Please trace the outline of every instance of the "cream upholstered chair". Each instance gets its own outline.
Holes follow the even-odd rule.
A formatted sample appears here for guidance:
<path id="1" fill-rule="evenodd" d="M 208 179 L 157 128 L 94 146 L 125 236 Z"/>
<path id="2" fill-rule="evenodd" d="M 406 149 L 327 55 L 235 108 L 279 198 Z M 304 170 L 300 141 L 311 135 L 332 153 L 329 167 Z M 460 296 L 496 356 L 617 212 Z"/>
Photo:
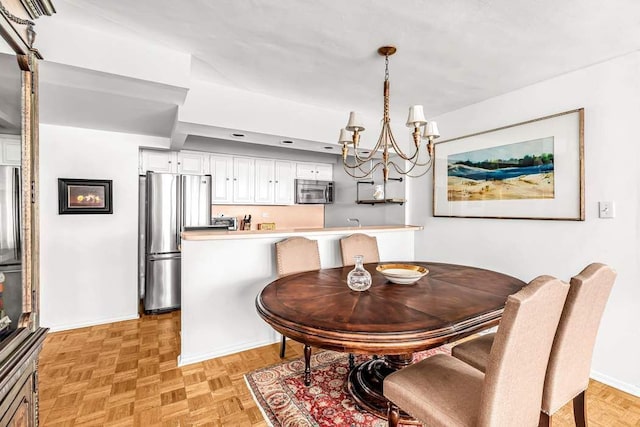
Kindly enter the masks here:
<path id="1" fill-rule="evenodd" d="M 277 272 L 279 277 L 302 272 L 315 270 L 319 270 L 321 266 L 317 240 L 312 240 L 302 237 L 291 237 L 279 242 L 275 243 Z M 281 341 L 280 357 L 284 359 L 285 353 L 286 337 L 283 335 Z"/>
<path id="2" fill-rule="evenodd" d="M 459 426 L 533 426 L 538 422 L 545 373 L 551 347 L 568 289 L 568 285 L 550 276 L 540 276 L 514 295 L 508 297 L 500 326 L 488 360 L 486 374 L 451 356 L 439 354 L 395 372 L 386 377 L 383 384 L 384 395 L 390 400 L 388 413 L 389 426 L 396 427 L 399 416 L 399 407 L 428 426 Z"/>
<path id="3" fill-rule="evenodd" d="M 585 393 L 588 386 L 593 349 L 600 321 L 611 289 L 617 274 L 609 267 L 603 264 L 592 263 L 570 281 L 570 288 L 551 351 L 544 387 L 540 418 L 540 426 L 550 425 L 550 417 L 573 398 L 574 417 L 577 426 L 586 426 L 586 416 Z M 488 334 L 461 344 L 453 348 L 452 354 L 457 358 L 485 372 L 495 334 Z"/>
<path id="4" fill-rule="evenodd" d="M 340 239 L 340 245 L 343 265 L 346 266 L 354 265 L 354 256 L 359 255 L 363 255 L 365 263 L 379 262 L 379 255 L 376 237 L 360 233 L 356 233 L 344 238 Z"/>

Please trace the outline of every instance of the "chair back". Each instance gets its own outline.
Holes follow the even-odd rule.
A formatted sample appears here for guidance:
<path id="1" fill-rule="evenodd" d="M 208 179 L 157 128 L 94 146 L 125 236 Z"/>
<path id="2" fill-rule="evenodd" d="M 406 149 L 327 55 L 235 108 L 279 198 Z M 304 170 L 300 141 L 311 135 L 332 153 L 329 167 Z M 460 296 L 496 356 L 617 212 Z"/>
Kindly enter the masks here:
<path id="1" fill-rule="evenodd" d="M 581 392 L 587 389 L 588 385 L 594 344 L 602 315 L 612 287 L 616 277 L 616 272 L 605 264 L 593 263 L 588 266 L 577 275 L 571 279 L 570 288 L 554 340 L 546 376 L 543 396 L 542 409 L 546 414 L 552 414 Z"/>
<path id="2" fill-rule="evenodd" d="M 283 276 L 296 273 L 315 270 L 319 270 L 321 266 L 317 240 L 312 240 L 302 237 L 291 237 L 279 242 L 275 243 L 276 253 L 276 260 L 278 276 Z"/>
<path id="3" fill-rule="evenodd" d="M 518 426 L 532 425 L 532 419 L 537 423 L 540 411 L 545 374 L 551 348 L 568 290 L 568 284 L 550 276 L 540 276 L 514 295 L 508 297 L 502 319 L 490 353 L 482 392 L 480 412 L 478 420 L 478 426 Z"/>
<path id="4" fill-rule="evenodd" d="M 359 255 L 363 255 L 365 263 L 380 262 L 377 241 L 376 237 L 360 233 L 356 233 L 344 238 L 340 239 L 341 252 L 343 265 L 346 266 L 355 265 L 354 256 Z"/>

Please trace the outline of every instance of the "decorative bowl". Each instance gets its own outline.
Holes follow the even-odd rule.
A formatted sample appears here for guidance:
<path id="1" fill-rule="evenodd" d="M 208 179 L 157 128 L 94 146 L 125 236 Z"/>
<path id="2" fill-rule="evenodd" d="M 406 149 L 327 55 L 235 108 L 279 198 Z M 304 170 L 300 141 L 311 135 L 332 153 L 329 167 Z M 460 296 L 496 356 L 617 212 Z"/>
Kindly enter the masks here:
<path id="1" fill-rule="evenodd" d="M 407 264 L 382 264 L 377 266 L 376 270 L 382 274 L 387 280 L 395 284 L 413 284 L 428 273 L 428 269 L 422 266 Z"/>

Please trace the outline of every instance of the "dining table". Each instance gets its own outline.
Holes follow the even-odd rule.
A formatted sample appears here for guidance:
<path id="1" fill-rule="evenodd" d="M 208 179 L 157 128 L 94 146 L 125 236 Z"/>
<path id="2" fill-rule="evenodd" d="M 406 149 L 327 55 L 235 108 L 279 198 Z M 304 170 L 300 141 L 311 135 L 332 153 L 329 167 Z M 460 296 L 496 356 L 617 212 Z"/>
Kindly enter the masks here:
<path id="1" fill-rule="evenodd" d="M 371 263 L 363 265 L 372 276 L 372 286 L 366 291 L 352 291 L 347 284 L 347 276 L 354 266 L 315 270 L 281 277 L 266 285 L 256 298 L 256 306 L 259 316 L 282 335 L 304 344 L 305 384 L 310 386 L 311 378 L 310 356 L 312 347 L 354 354 L 373 355 L 351 368 L 347 381 L 347 389 L 359 407 L 377 416 L 386 417 L 388 400 L 383 396 L 383 381 L 387 375 L 411 364 L 415 353 L 443 345 L 497 325 L 501 318 L 507 298 L 527 284 L 511 275 L 476 267 L 432 262 L 396 261 L 392 263 L 426 267 L 428 273 L 412 284 L 392 284 L 378 271 L 377 266 L 390 263 Z M 401 422 L 416 423 L 407 413 L 401 413 Z"/>

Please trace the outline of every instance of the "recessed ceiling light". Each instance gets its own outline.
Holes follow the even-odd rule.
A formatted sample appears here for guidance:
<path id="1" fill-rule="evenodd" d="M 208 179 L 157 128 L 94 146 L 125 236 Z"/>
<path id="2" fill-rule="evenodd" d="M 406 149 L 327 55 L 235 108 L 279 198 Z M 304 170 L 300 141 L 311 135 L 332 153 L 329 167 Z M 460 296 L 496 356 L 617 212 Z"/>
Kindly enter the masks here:
<path id="1" fill-rule="evenodd" d="M 232 136 L 237 137 L 245 137 L 245 134 L 239 133 L 233 133 Z"/>
<path id="2" fill-rule="evenodd" d="M 281 143 L 286 144 L 293 144 L 293 141 L 289 140 L 284 140 L 282 141 L 281 142 Z"/>
<path id="3" fill-rule="evenodd" d="M 332 150 L 335 148 L 331 146 L 325 146 L 324 149 L 328 150 Z"/>

